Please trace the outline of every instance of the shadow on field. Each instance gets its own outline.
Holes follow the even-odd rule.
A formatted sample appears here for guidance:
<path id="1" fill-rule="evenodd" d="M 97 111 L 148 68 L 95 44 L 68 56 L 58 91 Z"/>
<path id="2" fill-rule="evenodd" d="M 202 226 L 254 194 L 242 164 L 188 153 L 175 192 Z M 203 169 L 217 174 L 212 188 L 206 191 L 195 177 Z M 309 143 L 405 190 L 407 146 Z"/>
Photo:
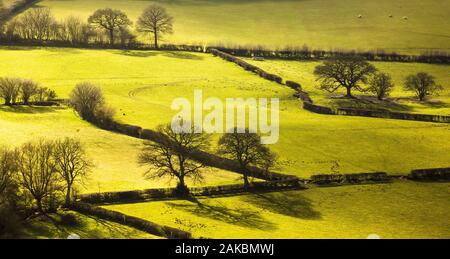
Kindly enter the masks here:
<path id="1" fill-rule="evenodd" d="M 321 213 L 313 209 L 312 202 L 307 198 L 302 195 L 298 192 L 275 192 L 277 193 L 272 193 L 249 195 L 242 198 L 245 202 L 251 203 L 256 206 L 260 208 L 268 211 L 274 213 L 297 218 L 304 219 L 312 220 L 321 219 Z"/>
<path id="2" fill-rule="evenodd" d="M 59 110 L 63 110 L 65 108 L 61 107 L 41 106 L 26 106 L 22 105 L 16 106 L 10 106 L 0 105 L 0 111 L 5 112 L 17 113 L 26 114 L 38 114 L 55 112 Z"/>
<path id="3" fill-rule="evenodd" d="M 184 59 L 197 60 L 203 60 L 203 57 L 193 54 L 185 52 L 177 51 L 168 51 L 163 53 L 164 56 L 172 58 Z"/>
<path id="4" fill-rule="evenodd" d="M 113 51 L 114 54 L 116 54 L 133 57 L 140 57 L 144 58 L 154 56 L 156 56 L 158 53 L 154 51 L 137 51 L 127 50 L 123 50 L 121 51 Z"/>
<path id="5" fill-rule="evenodd" d="M 355 108 L 373 110 L 387 110 L 396 111 L 409 112 L 413 111 L 413 107 L 398 102 L 397 103 L 398 99 L 386 99 L 381 101 L 369 96 L 359 96 L 353 99 L 352 98 L 338 97 L 332 97 L 330 98 L 336 106 L 346 108 Z"/>
<path id="6" fill-rule="evenodd" d="M 215 220 L 221 221 L 230 224 L 243 227 L 264 230 L 273 230 L 277 227 L 271 222 L 267 221 L 261 217 L 259 211 L 245 208 L 233 209 L 225 206 L 218 202 L 214 205 L 205 204 L 200 202 L 199 200 L 194 200 L 192 204 L 180 204 L 169 202 L 168 205 L 175 209 L 182 210 L 200 217 L 206 217 Z"/>

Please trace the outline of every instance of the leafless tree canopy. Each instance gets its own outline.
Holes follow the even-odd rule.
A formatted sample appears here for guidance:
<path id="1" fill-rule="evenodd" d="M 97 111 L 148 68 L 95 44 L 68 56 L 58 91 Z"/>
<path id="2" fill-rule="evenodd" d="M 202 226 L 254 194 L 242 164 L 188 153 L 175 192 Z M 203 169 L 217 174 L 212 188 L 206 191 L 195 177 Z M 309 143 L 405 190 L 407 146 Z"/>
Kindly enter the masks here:
<path id="1" fill-rule="evenodd" d="M 50 39 L 55 31 L 57 24 L 49 8 L 33 8 L 22 15 L 17 21 L 16 27 L 18 26 L 21 36 L 25 39 L 36 40 L 41 41 Z"/>
<path id="2" fill-rule="evenodd" d="M 68 206 L 71 204 L 72 196 L 73 192 L 72 192 L 74 183 L 86 177 L 88 173 L 92 166 L 80 141 L 70 138 L 66 138 L 61 140 L 57 140 L 55 143 L 55 160 L 58 172 L 65 183 L 66 191 L 65 205 Z"/>
<path id="3" fill-rule="evenodd" d="M 354 89 L 360 91 L 364 91 L 360 84 L 361 83 L 366 83 L 369 76 L 376 72 L 376 68 L 366 61 L 359 57 L 349 56 L 343 56 L 325 61 L 324 64 L 316 67 L 314 73 L 320 83 L 320 89 L 330 91 L 328 92 L 333 92 L 342 87 L 347 90 L 347 97 L 352 97 L 351 91 Z"/>
<path id="4" fill-rule="evenodd" d="M 235 128 L 233 133 L 227 133 L 223 135 L 219 141 L 219 154 L 223 155 L 231 159 L 238 161 L 244 176 L 244 185 L 247 189 L 249 185 L 249 167 L 252 166 L 259 167 L 267 170 L 275 164 L 276 156 L 271 152 L 269 148 L 261 144 L 261 139 L 259 135 L 255 133 L 250 133 L 249 129 L 245 129 L 244 133 L 237 133 L 242 132 Z"/>
<path id="5" fill-rule="evenodd" d="M 414 91 L 419 100 L 421 101 L 425 100 L 426 97 L 431 95 L 436 94 L 444 88 L 441 86 L 436 84 L 434 76 L 424 72 L 421 72 L 414 75 L 410 75 L 405 79 L 404 88 L 409 91 Z"/>
<path id="6" fill-rule="evenodd" d="M 139 163 L 146 166 L 149 168 L 145 175 L 150 178 L 155 178 L 168 176 L 178 178 L 178 188 L 181 193 L 186 193 L 187 189 L 185 182 L 185 178 L 189 178 L 195 181 L 199 181 L 203 179 L 202 170 L 205 166 L 203 163 L 195 161 L 189 158 L 189 155 L 193 152 L 206 148 L 209 143 L 209 136 L 205 134 L 191 133 L 177 133 L 172 129 L 171 125 L 167 125 L 163 126 L 158 126 L 158 132 L 164 137 L 159 143 L 153 142 L 146 142 L 145 147 L 142 151 L 139 157 Z"/>
<path id="7" fill-rule="evenodd" d="M 5 105 L 9 105 L 16 104 L 17 98 L 19 97 L 22 80 L 18 78 L 0 78 L 0 97 L 4 99 L 4 103 Z"/>
<path id="8" fill-rule="evenodd" d="M 114 41 L 115 31 L 122 27 L 131 25 L 133 23 L 129 19 L 125 13 L 119 10 L 114 10 L 110 8 L 100 9 L 94 12 L 94 14 L 88 18 L 88 22 L 93 25 L 106 30 L 109 34 L 110 40 L 110 44 L 113 45 Z"/>
<path id="9" fill-rule="evenodd" d="M 28 143 L 23 145 L 20 151 L 20 154 L 18 158 L 19 171 L 21 176 L 20 179 L 21 186 L 35 199 L 38 210 L 42 213 L 45 214 L 42 201 L 47 197 L 52 194 L 58 183 L 58 176 L 57 167 L 54 155 L 54 144 L 50 141 L 41 140 L 35 143 Z"/>
<path id="10" fill-rule="evenodd" d="M 158 48 L 158 40 L 161 36 L 163 34 L 169 33 L 173 33 L 173 17 L 168 14 L 165 8 L 157 4 L 153 4 L 146 8 L 142 14 L 139 18 L 137 24 L 137 29 L 142 32 L 151 33 L 153 37 L 154 41 L 155 48 Z"/>
<path id="11" fill-rule="evenodd" d="M 18 172 L 17 155 L 17 151 L 13 150 L 4 149 L 0 149 L 0 204 L 4 193 L 8 188 L 14 181 L 15 180 L 14 178 Z"/>
<path id="12" fill-rule="evenodd" d="M 39 86 L 34 81 L 30 80 L 23 80 L 21 84 L 21 89 L 20 89 L 22 97 L 22 99 L 25 105 L 28 105 L 31 98 L 37 94 L 38 94 L 39 90 Z"/>
<path id="13" fill-rule="evenodd" d="M 386 73 L 376 73 L 369 81 L 369 86 L 367 90 L 372 93 L 376 95 L 379 100 L 382 100 L 383 98 L 388 96 L 394 86 L 392 79 L 390 75 Z"/>
<path id="14" fill-rule="evenodd" d="M 88 82 L 84 82 L 76 85 L 70 94 L 70 103 L 82 118 L 86 120 L 90 120 L 94 119 L 95 115 L 95 110 L 104 105 L 104 99 L 103 94 L 100 88 L 93 84 Z"/>

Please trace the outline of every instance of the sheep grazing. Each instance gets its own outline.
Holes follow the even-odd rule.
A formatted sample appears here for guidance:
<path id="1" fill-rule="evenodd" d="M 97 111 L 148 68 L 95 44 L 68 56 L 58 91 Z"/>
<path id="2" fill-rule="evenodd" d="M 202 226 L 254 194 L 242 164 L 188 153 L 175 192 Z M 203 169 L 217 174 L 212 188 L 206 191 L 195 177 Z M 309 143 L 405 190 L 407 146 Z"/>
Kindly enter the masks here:
<path id="1" fill-rule="evenodd" d="M 409 17 L 405 16 L 401 19 L 406 20 L 408 20 L 408 18 Z"/>
<path id="2" fill-rule="evenodd" d="M 360 13 L 358 16 L 359 19 L 362 19 L 363 17 Z"/>
<path id="3" fill-rule="evenodd" d="M 393 18 L 393 17 L 392 13 L 390 16 L 389 14 L 389 18 Z"/>

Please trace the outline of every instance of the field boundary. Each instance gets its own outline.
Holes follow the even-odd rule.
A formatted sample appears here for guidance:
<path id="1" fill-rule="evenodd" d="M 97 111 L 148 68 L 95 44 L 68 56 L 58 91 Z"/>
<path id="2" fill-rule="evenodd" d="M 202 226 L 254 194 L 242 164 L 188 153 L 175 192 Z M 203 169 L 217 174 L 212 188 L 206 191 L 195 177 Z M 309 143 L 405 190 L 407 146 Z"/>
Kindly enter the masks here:
<path id="1" fill-rule="evenodd" d="M 225 60 L 235 63 L 247 71 L 250 71 L 267 80 L 285 85 L 297 91 L 298 92 L 293 95 L 303 102 L 303 109 L 320 114 L 333 115 L 356 116 L 378 118 L 391 119 L 408 120 L 441 123 L 450 123 L 450 116 L 440 115 L 407 113 L 386 111 L 369 110 L 350 108 L 333 108 L 314 104 L 312 99 L 307 92 L 301 90 L 301 84 L 293 81 L 286 81 L 286 84 L 283 84 L 283 80 L 280 76 L 268 73 L 262 69 L 228 53 L 215 49 L 211 49 L 210 51 L 214 56 L 218 56 Z"/>
<path id="2" fill-rule="evenodd" d="M 95 206 L 86 203 L 76 202 L 71 207 L 71 209 L 80 213 L 87 215 L 92 215 L 102 219 L 118 223 L 119 224 L 128 226 L 145 232 L 154 235 L 170 239 L 192 239 L 192 233 L 188 232 L 175 228 L 167 226 L 157 224 L 137 217 L 131 216 L 115 211 L 110 210 Z"/>
<path id="3" fill-rule="evenodd" d="M 105 192 L 77 195 L 76 199 L 83 203 L 94 204 L 117 204 L 143 202 L 155 200 L 174 199 L 184 199 L 176 195 L 176 188 L 154 188 L 150 189 L 118 192 Z M 248 189 L 245 189 L 243 184 L 235 184 L 189 188 L 190 194 L 195 197 L 210 196 L 236 195 L 249 192 L 257 193 L 278 191 L 285 190 L 297 190 L 308 189 L 305 185 L 299 181 L 274 181 L 270 182 L 255 182 L 251 184 Z"/>

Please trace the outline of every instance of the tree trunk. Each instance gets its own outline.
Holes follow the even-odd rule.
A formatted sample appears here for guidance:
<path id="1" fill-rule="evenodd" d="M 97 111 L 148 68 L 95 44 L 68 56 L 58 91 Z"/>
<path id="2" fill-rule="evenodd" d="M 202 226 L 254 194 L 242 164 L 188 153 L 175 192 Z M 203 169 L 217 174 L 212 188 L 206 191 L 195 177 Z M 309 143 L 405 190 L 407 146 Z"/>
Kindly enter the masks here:
<path id="1" fill-rule="evenodd" d="M 42 215 L 46 215 L 46 214 L 43 209 L 42 204 L 42 203 L 41 199 L 37 199 L 36 197 L 37 208 L 39 213 L 40 212 Z"/>
<path id="2" fill-rule="evenodd" d="M 72 189 L 71 185 L 68 185 L 66 193 L 65 202 L 65 207 L 70 207 L 71 203 L 71 189 Z"/>
<path id="3" fill-rule="evenodd" d="M 110 38 L 110 45 L 113 46 L 114 44 L 114 30 L 109 30 Z"/>
<path id="4" fill-rule="evenodd" d="M 354 98 L 353 97 L 351 93 L 351 87 L 348 87 L 346 88 L 347 92 L 346 97 L 350 98 Z"/>
<path id="5" fill-rule="evenodd" d="M 248 178 L 248 172 L 249 171 L 245 170 L 243 175 L 244 181 L 244 189 L 247 190 L 249 189 L 249 185 L 250 185 Z"/>
<path id="6" fill-rule="evenodd" d="M 158 48 L 158 35 L 156 31 L 154 34 L 154 45 L 157 50 Z"/>

